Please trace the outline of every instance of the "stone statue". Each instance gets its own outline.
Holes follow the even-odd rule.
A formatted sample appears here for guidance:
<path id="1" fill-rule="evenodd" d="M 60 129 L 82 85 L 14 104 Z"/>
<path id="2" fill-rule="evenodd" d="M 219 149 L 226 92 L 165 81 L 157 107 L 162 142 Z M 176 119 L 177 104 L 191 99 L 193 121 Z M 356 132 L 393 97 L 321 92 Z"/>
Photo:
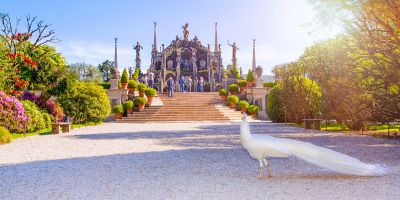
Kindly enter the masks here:
<path id="1" fill-rule="evenodd" d="M 228 45 L 231 46 L 232 46 L 232 59 L 235 60 L 236 60 L 236 54 L 237 50 L 241 50 L 236 46 L 238 45 L 234 42 L 233 44 L 230 44 L 228 41 Z"/>
<path id="2" fill-rule="evenodd" d="M 188 40 L 189 34 L 189 27 L 188 29 L 189 24 L 187 23 L 186 22 L 184 26 L 182 26 L 184 39 L 187 40 Z"/>
<path id="3" fill-rule="evenodd" d="M 111 79 L 118 79 L 119 71 L 115 66 L 110 69 Z"/>
<path id="4" fill-rule="evenodd" d="M 260 66 L 258 66 L 255 71 L 256 73 L 256 78 L 262 78 L 263 68 Z"/>
<path id="5" fill-rule="evenodd" d="M 129 74 L 129 78 L 131 78 L 133 74 L 133 70 L 132 67 L 129 67 L 128 70 Z"/>
<path id="6" fill-rule="evenodd" d="M 144 48 L 138 43 L 140 42 L 137 42 L 136 46 L 135 46 L 132 48 L 136 50 L 136 59 L 139 59 L 140 61 L 140 50 Z"/>

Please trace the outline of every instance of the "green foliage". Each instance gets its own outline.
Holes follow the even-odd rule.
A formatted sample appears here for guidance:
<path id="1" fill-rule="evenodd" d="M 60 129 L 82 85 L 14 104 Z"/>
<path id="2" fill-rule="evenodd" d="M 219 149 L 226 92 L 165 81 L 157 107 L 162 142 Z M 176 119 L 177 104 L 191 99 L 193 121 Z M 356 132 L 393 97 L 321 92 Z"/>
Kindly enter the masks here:
<path id="1" fill-rule="evenodd" d="M 147 103 L 147 99 L 143 97 L 137 97 L 135 100 L 135 104 L 138 105 L 145 105 Z"/>
<path id="2" fill-rule="evenodd" d="M 24 100 L 20 102 L 22 103 L 25 110 L 25 112 L 30 118 L 27 128 L 26 132 L 33 132 L 44 129 L 49 127 L 51 122 L 51 119 L 48 113 L 45 112 L 40 110 L 38 106 L 34 103 L 28 100 Z"/>
<path id="3" fill-rule="evenodd" d="M 138 86 L 138 82 L 135 80 L 129 80 L 128 83 L 128 88 L 131 89 L 135 89 L 136 90 Z"/>
<path id="4" fill-rule="evenodd" d="M 151 96 L 155 96 L 157 94 L 157 90 L 156 90 L 153 88 L 149 88 L 145 89 L 145 95 L 149 97 Z"/>
<path id="5" fill-rule="evenodd" d="M 239 92 L 239 88 L 240 89 L 238 85 L 234 84 L 230 84 L 229 86 L 229 90 L 232 94 L 233 93 Z"/>
<path id="6" fill-rule="evenodd" d="M 251 69 L 249 69 L 248 74 L 246 76 L 246 82 L 254 82 L 255 81 L 253 73 Z"/>
<path id="7" fill-rule="evenodd" d="M 141 92 L 145 92 L 146 88 L 147 90 L 147 85 L 143 83 L 140 83 L 138 86 L 138 91 Z"/>
<path id="8" fill-rule="evenodd" d="M 133 79 L 136 80 L 139 78 L 140 68 L 135 68 L 134 72 L 132 76 Z"/>
<path id="9" fill-rule="evenodd" d="M 241 87 L 246 87 L 246 81 L 245 80 L 241 80 L 239 81 L 238 82 L 238 86 Z"/>
<path id="10" fill-rule="evenodd" d="M 104 89 L 110 89 L 110 87 L 111 83 L 109 82 L 105 82 L 97 84 L 102 87 Z"/>
<path id="11" fill-rule="evenodd" d="M 274 122 L 284 122 L 285 118 L 284 117 L 284 111 L 283 106 L 281 101 L 283 89 L 279 85 L 275 85 L 271 90 L 267 98 L 267 107 L 268 117 Z"/>
<path id="12" fill-rule="evenodd" d="M 58 100 L 63 108 L 66 115 L 73 117 L 74 122 L 79 122 L 91 120 L 102 120 L 106 118 L 110 113 L 110 102 L 105 90 L 101 87 L 95 84 L 91 83 L 76 83 L 71 92 L 61 96 Z"/>
<path id="13" fill-rule="evenodd" d="M 227 97 L 227 101 L 229 105 L 233 105 L 238 103 L 239 102 L 239 98 L 235 95 L 231 95 Z"/>
<path id="14" fill-rule="evenodd" d="M 112 68 L 114 68 L 114 62 L 107 60 L 106 59 L 103 63 L 98 65 L 98 70 L 99 68 L 100 73 L 102 73 L 103 81 L 105 82 L 109 82 L 110 78 L 110 73 Z"/>
<path id="15" fill-rule="evenodd" d="M 124 107 L 127 109 L 130 109 L 134 107 L 134 102 L 130 100 L 129 100 L 124 103 Z"/>
<path id="16" fill-rule="evenodd" d="M 219 95 L 222 96 L 227 96 L 228 94 L 228 93 L 225 89 L 221 89 L 219 92 Z"/>
<path id="17" fill-rule="evenodd" d="M 249 103 L 246 101 L 242 100 L 238 102 L 238 107 L 240 110 L 245 109 L 247 109 L 249 107 Z"/>
<path id="18" fill-rule="evenodd" d="M 251 115 L 257 114 L 259 111 L 259 107 L 255 105 L 250 105 L 248 108 L 248 113 Z"/>
<path id="19" fill-rule="evenodd" d="M 115 113 L 123 113 L 124 110 L 122 105 L 115 105 L 113 108 L 112 112 Z"/>
<path id="20" fill-rule="evenodd" d="M 121 83 L 128 83 L 129 78 L 128 73 L 126 69 L 126 67 L 123 71 L 121 78 Z"/>
<path id="21" fill-rule="evenodd" d="M 5 128 L 1 126 L 0 127 L 0 144 L 4 144 L 9 143 L 12 141 L 12 137 L 9 131 Z"/>
<path id="22" fill-rule="evenodd" d="M 233 74 L 235 75 L 236 79 L 240 79 L 240 74 L 237 68 L 233 68 Z"/>
<path id="23" fill-rule="evenodd" d="M 268 87 L 273 88 L 276 84 L 276 82 L 264 82 L 263 85 L 263 87 Z"/>

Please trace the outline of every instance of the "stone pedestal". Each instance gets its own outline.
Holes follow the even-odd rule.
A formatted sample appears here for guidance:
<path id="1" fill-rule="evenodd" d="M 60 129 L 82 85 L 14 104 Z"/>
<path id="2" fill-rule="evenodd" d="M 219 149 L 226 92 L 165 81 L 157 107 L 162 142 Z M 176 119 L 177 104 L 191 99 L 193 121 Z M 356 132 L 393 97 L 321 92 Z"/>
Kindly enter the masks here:
<path id="1" fill-rule="evenodd" d="M 118 89 L 118 79 L 110 79 L 110 89 Z"/>
<path id="2" fill-rule="evenodd" d="M 251 88 L 249 88 L 246 90 L 247 94 L 247 98 L 252 100 L 252 103 L 260 108 L 258 114 L 258 118 L 262 120 L 267 120 L 269 119 L 266 111 L 266 100 L 268 92 L 267 88 L 261 87 L 256 87 L 258 86 Z"/>
<path id="3" fill-rule="evenodd" d="M 109 89 L 107 92 L 107 94 L 110 100 L 111 108 L 112 108 L 116 105 L 117 105 L 121 104 L 121 100 L 122 90 L 118 89 Z"/>
<path id="4" fill-rule="evenodd" d="M 263 88 L 263 82 L 264 82 L 262 78 L 256 78 L 256 88 Z"/>

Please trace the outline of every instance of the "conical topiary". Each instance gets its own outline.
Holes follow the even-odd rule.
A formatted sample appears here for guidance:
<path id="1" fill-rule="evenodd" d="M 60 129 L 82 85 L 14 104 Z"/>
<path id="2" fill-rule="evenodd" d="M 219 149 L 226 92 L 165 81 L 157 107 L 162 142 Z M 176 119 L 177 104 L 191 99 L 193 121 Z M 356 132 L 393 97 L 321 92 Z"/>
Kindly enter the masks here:
<path id="1" fill-rule="evenodd" d="M 250 68 L 246 77 L 246 82 L 254 82 L 254 76 L 251 69 Z"/>
<path id="2" fill-rule="evenodd" d="M 126 67 L 123 71 L 121 78 L 121 83 L 128 83 L 129 78 L 128 73 L 126 69 Z"/>

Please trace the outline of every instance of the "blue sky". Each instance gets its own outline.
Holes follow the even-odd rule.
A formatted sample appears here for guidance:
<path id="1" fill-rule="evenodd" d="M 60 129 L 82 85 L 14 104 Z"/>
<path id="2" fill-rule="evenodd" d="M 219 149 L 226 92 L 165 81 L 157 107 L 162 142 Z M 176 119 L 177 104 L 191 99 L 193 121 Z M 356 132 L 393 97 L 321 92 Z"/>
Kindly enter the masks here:
<path id="1" fill-rule="evenodd" d="M 107 59 L 113 60 L 114 50 L 114 37 L 119 37 L 119 65 L 121 69 L 125 67 L 133 66 L 135 54 L 132 45 L 138 41 L 143 45 L 142 58 L 142 68 L 148 68 L 150 61 L 150 55 L 153 36 L 153 22 L 157 20 L 158 45 L 163 44 L 167 45 L 178 35 L 182 37 L 181 26 L 186 22 L 190 23 L 190 39 L 197 35 L 203 45 L 214 44 L 214 23 L 218 22 L 219 41 L 222 45 L 224 65 L 230 64 L 231 54 L 231 48 L 227 45 L 227 41 L 236 42 L 240 49 L 237 54 L 238 64 L 246 70 L 251 67 L 252 39 L 256 38 L 256 52 L 257 64 L 264 67 L 265 74 L 271 74 L 271 70 L 275 65 L 292 61 L 298 58 L 306 47 L 311 45 L 316 41 L 326 38 L 327 34 L 317 33 L 310 34 L 313 30 L 307 25 L 313 22 L 315 15 L 311 5 L 305 0 L 205 0 L 201 1 L 179 0 L 156 0 L 140 1 L 118 0 L 91 0 L 81 1 L 77 0 L 53 1 L 48 0 L 24 1 L 20 0 L 6 1 L 1 2 L 0 12 L 9 14 L 13 17 L 22 17 L 26 15 L 36 16 L 52 24 L 58 36 L 62 41 L 56 44 L 58 51 L 62 53 L 69 63 L 83 62 L 96 65 Z"/>

